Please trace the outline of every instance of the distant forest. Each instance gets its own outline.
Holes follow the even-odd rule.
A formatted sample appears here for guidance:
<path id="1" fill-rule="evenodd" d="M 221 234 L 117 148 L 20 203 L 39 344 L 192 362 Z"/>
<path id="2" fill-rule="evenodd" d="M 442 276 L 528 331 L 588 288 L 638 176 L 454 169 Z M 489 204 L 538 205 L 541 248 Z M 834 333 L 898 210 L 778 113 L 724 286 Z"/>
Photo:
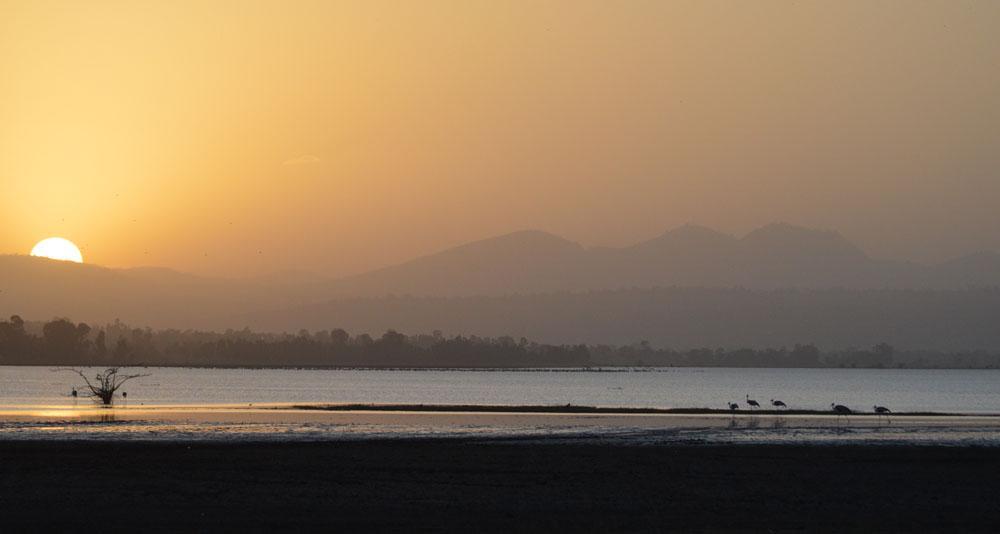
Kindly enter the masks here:
<path id="1" fill-rule="evenodd" d="M 131 365 L 252 367 L 491 368 L 631 366 L 901 368 L 1000 368 L 1000 352 L 975 351 L 967 352 L 898 351 L 885 342 L 866 348 L 824 351 L 812 344 L 766 349 L 735 349 L 705 348 L 682 350 L 652 347 L 646 340 L 627 345 L 539 344 L 523 338 L 462 336 L 446 337 L 440 333 L 409 335 L 390 330 L 378 337 L 362 334 L 352 335 L 338 328 L 313 332 L 303 330 L 295 334 L 256 333 L 249 330 L 218 332 L 163 330 L 130 327 L 119 321 L 98 328 L 61 318 L 43 323 L 27 323 L 16 315 L 0 323 L 0 365 Z"/>
<path id="2" fill-rule="evenodd" d="M 372 299 L 350 299 L 242 316 L 233 327 L 272 332 L 327 329 L 332 324 L 351 332 L 382 332 L 390 328 L 405 332 L 431 332 L 435 330 L 492 337 L 507 336 L 554 344 L 573 343 L 627 345 L 646 339 L 651 345 L 685 350 L 706 347 L 731 349 L 780 347 L 811 343 L 828 350 L 868 347 L 884 342 L 903 350 L 924 350 L 948 353 L 979 349 L 1000 353 L 1000 287 L 942 291 L 918 290 L 785 290 L 759 291 L 736 288 L 690 288 L 676 287 L 487 297 L 452 298 L 403 296 Z"/>

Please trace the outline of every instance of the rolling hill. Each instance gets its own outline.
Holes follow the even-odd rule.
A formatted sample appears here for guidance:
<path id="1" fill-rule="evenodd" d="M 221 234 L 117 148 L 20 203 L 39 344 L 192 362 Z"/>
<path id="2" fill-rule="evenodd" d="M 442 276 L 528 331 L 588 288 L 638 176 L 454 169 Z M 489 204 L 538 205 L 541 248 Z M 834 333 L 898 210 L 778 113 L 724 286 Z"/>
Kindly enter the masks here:
<path id="1" fill-rule="evenodd" d="M 297 317 L 304 327 L 316 323 L 333 326 L 334 316 L 322 317 L 324 305 L 339 302 L 368 302 L 386 297 L 473 298 L 675 287 L 736 288 L 761 292 L 790 289 L 815 290 L 946 290 L 1000 286 L 1000 253 L 979 253 L 934 266 L 874 259 L 836 232 L 813 230 L 785 224 L 770 224 L 739 238 L 692 224 L 676 228 L 647 241 L 623 248 L 590 248 L 542 231 L 522 231 L 474 242 L 341 280 L 292 272 L 245 280 L 197 276 L 160 268 L 115 269 L 59 262 L 23 256 L 0 256 L 0 315 L 20 314 L 29 319 L 46 319 L 59 315 L 97 323 L 119 318 L 133 324 L 157 327 L 216 329 L 251 325 L 267 330 L 294 328 L 289 318 Z M 475 306 L 462 313 L 476 314 Z M 387 317 L 384 327 L 395 326 Z"/>

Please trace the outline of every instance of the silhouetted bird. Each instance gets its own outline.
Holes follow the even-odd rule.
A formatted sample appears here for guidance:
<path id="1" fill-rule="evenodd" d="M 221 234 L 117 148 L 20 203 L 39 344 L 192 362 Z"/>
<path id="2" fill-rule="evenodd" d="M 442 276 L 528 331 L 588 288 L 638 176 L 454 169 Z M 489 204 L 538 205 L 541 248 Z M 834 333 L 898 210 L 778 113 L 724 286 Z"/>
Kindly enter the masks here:
<path id="1" fill-rule="evenodd" d="M 730 402 L 729 401 L 728 406 L 731 412 L 735 412 L 739 409 L 739 405 L 736 403 Z"/>
<path id="2" fill-rule="evenodd" d="M 759 404 L 756 400 L 750 399 L 748 393 L 746 396 L 746 401 L 748 405 L 751 409 L 756 408 L 760 408 Z"/>
<path id="3" fill-rule="evenodd" d="M 787 410 L 787 406 L 783 401 L 779 400 L 771 399 L 771 404 L 776 408 L 786 408 Z"/>
<path id="4" fill-rule="evenodd" d="M 889 416 L 892 412 L 887 407 L 881 406 L 873 406 L 873 410 L 878 417 L 885 416 L 887 420 L 887 422 L 891 424 L 891 420 Z"/>
<path id="5" fill-rule="evenodd" d="M 853 413 L 851 409 L 843 405 L 831 403 L 831 407 L 834 412 L 838 415 L 838 421 L 840 416 L 844 416 L 844 417 L 848 416 Z"/>

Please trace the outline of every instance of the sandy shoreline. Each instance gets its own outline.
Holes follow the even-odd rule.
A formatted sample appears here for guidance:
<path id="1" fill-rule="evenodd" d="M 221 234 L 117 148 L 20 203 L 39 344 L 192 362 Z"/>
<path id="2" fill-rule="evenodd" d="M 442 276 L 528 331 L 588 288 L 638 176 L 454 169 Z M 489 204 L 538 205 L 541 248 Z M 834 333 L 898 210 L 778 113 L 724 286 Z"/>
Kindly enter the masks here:
<path id="1" fill-rule="evenodd" d="M 459 439 L 408 439 L 302 443 L 188 443 L 0 442 L 0 493 L 6 529 L 25 530 L 77 528 L 85 518 L 108 518 L 113 530 L 230 530 L 307 529 L 489 531 L 585 531 L 590 532 L 691 530 L 807 531 L 996 531 L 1000 526 L 1000 505 L 995 497 L 1000 488 L 1000 449 L 975 447 L 865 446 L 673 446 L 622 447 L 614 444 L 580 443 L 487 442 Z"/>
<path id="2" fill-rule="evenodd" d="M 334 410 L 300 409 L 290 404 L 98 407 L 89 405 L 0 407 L 0 499 L 7 528 L 54 530 L 75 528 L 83 517 L 114 517 L 116 527 L 149 530 L 305 530 L 572 531 L 601 532 L 734 530 L 759 531 L 995 531 L 1000 528 L 1000 478 L 1000 417 L 993 415 L 914 415 L 887 419 L 870 415 L 843 418 L 822 414 L 635 413 L 555 413 L 504 411 L 450 411 L 348 406 Z"/>
<path id="3" fill-rule="evenodd" d="M 748 414 L 704 413 L 544 413 L 537 411 L 444 411 L 440 409 L 411 410 L 391 409 L 299 409 L 292 405 L 137 406 L 109 409 L 87 406 L 0 407 L 0 441 L 46 440 L 272 442 L 369 440 L 374 439 L 441 438 L 500 440 L 610 442 L 635 445 L 701 443 L 730 444 L 841 444 L 896 445 L 915 444 L 1000 446 L 1000 417 L 993 415 L 897 415 L 889 419 L 872 415 L 858 415 L 845 418 L 815 413 Z"/>

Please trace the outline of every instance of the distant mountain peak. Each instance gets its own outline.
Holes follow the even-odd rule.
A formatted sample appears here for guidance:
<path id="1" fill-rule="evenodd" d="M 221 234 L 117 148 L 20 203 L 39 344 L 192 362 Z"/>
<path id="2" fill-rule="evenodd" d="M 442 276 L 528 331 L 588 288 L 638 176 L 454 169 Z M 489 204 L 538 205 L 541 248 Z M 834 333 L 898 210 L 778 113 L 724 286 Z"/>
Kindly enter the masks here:
<path id="1" fill-rule="evenodd" d="M 821 236 L 843 238 L 838 232 L 831 230 L 809 228 L 782 221 L 777 221 L 760 227 L 753 230 L 744 236 L 744 239 L 761 237 L 780 236 Z"/>
<path id="2" fill-rule="evenodd" d="M 867 254 L 860 248 L 845 238 L 838 231 L 813 229 L 782 222 L 775 222 L 756 229 L 748 233 L 740 240 L 745 246 L 762 251 L 774 251 L 779 250 L 794 251 L 800 254 L 816 255 L 818 257 L 835 255 L 839 256 L 861 258 L 867 258 Z"/>
<path id="3" fill-rule="evenodd" d="M 537 229 L 522 229 L 482 240 L 480 241 L 501 240 L 521 240 L 544 241 L 553 242 L 574 243 L 556 234 Z"/>
<path id="4" fill-rule="evenodd" d="M 484 250 L 509 251 L 520 250 L 537 252 L 551 250 L 584 250 L 580 244 L 541 230 L 528 229 L 513 232 L 492 237 L 467 243 L 433 254 L 423 257 L 425 258 L 437 256 L 444 254 L 465 253 Z"/>
<path id="5" fill-rule="evenodd" d="M 630 248 L 634 250 L 682 246 L 686 247 L 695 246 L 728 246 L 736 243 L 737 239 L 732 236 L 702 225 L 688 223 L 681 226 L 675 227 L 652 239 L 634 245 Z"/>
<path id="6" fill-rule="evenodd" d="M 716 239 L 729 240 L 736 240 L 733 236 L 702 225 L 690 223 L 685 224 L 671 229 L 661 234 L 660 238 L 664 238 L 668 237 L 679 238 Z"/>

